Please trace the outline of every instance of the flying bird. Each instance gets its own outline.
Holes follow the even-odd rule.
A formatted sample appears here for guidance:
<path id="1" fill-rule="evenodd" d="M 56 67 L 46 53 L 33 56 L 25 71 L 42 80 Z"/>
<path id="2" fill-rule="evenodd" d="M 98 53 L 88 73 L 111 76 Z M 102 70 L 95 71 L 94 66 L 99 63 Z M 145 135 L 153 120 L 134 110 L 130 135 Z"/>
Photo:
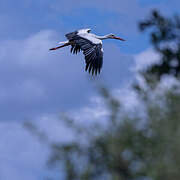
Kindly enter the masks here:
<path id="1" fill-rule="evenodd" d="M 91 73 L 97 75 L 98 72 L 99 74 L 103 64 L 103 55 L 102 40 L 109 39 L 115 39 L 123 41 L 125 41 L 125 40 L 119 37 L 117 37 L 113 34 L 109 34 L 104 36 L 98 36 L 89 32 L 91 32 L 91 29 L 81 29 L 74 32 L 69 33 L 65 35 L 68 40 L 63 42 L 59 42 L 60 46 L 53 48 L 49 49 L 52 50 L 56 50 L 63 47 L 70 46 L 71 46 L 71 53 L 76 54 L 82 50 L 85 57 L 85 58 L 86 65 L 85 70 L 90 72 L 88 73 Z"/>

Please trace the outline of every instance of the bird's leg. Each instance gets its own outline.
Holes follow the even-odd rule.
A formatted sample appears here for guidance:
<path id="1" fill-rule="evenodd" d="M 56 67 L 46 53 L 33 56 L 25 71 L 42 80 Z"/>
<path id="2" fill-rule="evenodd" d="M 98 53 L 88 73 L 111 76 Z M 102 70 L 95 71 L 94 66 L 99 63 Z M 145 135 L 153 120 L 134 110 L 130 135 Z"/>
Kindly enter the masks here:
<path id="1" fill-rule="evenodd" d="M 53 48 L 49 49 L 50 50 L 56 50 L 60 48 L 66 47 L 67 46 L 72 45 L 72 42 L 67 42 L 69 43 L 66 43 L 63 45 Z"/>

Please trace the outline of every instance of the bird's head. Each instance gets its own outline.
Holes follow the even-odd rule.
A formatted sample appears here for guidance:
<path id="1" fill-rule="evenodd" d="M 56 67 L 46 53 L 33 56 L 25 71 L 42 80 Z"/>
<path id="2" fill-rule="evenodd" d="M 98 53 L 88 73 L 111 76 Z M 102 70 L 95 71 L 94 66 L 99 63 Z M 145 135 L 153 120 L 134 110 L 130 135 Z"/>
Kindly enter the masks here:
<path id="1" fill-rule="evenodd" d="M 125 40 L 121 38 L 116 36 L 113 34 L 109 34 L 108 37 L 110 39 L 115 39 L 123 41 L 125 41 Z"/>
<path id="2" fill-rule="evenodd" d="M 90 33 L 91 31 L 91 29 L 87 29 L 87 32 Z"/>

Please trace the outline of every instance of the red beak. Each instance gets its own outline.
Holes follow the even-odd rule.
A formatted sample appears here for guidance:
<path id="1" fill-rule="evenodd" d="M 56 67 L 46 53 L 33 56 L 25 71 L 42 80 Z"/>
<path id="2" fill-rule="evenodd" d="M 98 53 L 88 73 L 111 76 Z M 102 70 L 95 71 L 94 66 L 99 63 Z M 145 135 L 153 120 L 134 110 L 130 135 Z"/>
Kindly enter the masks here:
<path id="1" fill-rule="evenodd" d="M 120 41 L 125 41 L 125 40 L 119 37 L 115 37 L 112 39 L 122 40 Z"/>

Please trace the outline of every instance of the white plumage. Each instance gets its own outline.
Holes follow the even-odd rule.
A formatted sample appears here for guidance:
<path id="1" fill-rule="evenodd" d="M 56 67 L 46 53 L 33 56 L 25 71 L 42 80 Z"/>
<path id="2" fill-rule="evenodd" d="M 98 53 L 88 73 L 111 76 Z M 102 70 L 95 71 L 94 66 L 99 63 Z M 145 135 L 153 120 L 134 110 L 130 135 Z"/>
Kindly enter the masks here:
<path id="1" fill-rule="evenodd" d="M 83 51 L 83 54 L 85 55 L 86 69 L 85 67 L 86 72 L 88 69 L 89 73 L 91 73 L 97 75 L 98 72 L 99 74 L 102 67 L 103 61 L 103 55 L 102 40 L 107 39 L 117 39 L 123 41 L 124 41 L 124 39 L 114 36 L 116 35 L 111 34 L 103 36 L 98 36 L 89 32 L 91 32 L 91 29 L 80 29 L 80 30 L 73 32 L 69 33 L 65 35 L 68 40 L 69 41 L 59 42 L 59 44 L 63 44 L 63 45 L 53 48 L 49 49 L 51 50 L 55 50 L 66 46 L 71 46 L 71 52 L 75 54 L 76 54 L 81 51 Z"/>

